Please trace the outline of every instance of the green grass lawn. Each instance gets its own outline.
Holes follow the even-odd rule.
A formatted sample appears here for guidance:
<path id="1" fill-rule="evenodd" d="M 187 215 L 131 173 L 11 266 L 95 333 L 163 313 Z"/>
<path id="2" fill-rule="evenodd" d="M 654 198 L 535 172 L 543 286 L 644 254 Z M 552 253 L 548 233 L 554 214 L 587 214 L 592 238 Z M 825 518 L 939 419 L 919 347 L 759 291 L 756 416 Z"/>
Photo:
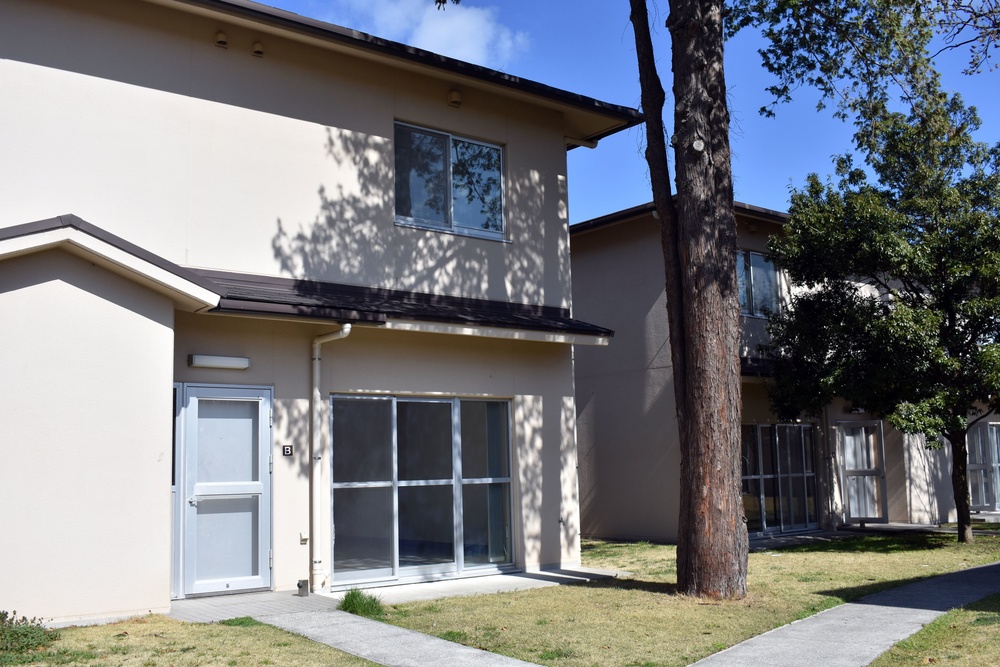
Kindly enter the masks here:
<path id="1" fill-rule="evenodd" d="M 631 576 L 577 585 L 387 606 L 387 622 L 531 662 L 563 667 L 686 665 L 704 656 L 791 621 L 862 596 L 911 581 L 1000 559 L 1000 537 L 980 537 L 971 545 L 957 545 L 954 536 L 939 534 L 904 534 L 884 537 L 862 536 L 750 554 L 748 597 L 740 601 L 714 602 L 690 598 L 676 593 L 675 547 L 663 545 L 590 541 L 584 542 L 584 566 L 631 571 Z"/>
<path id="2" fill-rule="evenodd" d="M 994 667 L 1000 663 L 1000 595 L 995 595 L 946 614 L 928 625 L 919 632 L 898 644 L 872 663 L 873 667 L 899 667 L 915 665 L 945 665 L 949 667 Z"/>
<path id="3" fill-rule="evenodd" d="M 114 624 L 68 628 L 59 631 L 59 636 L 46 650 L 23 656 L 0 653 L 0 665 L 78 665 L 90 667 L 258 667 L 262 666 L 331 667 L 369 667 L 375 664 L 274 627 L 247 618 L 219 624 L 186 623 L 158 615 L 152 615 Z"/>
<path id="4" fill-rule="evenodd" d="M 629 576 L 576 585 L 386 606 L 384 618 L 391 623 L 483 649 L 554 667 L 651 667 L 688 664 L 704 656 L 791 621 L 873 592 L 922 578 L 1000 560 L 1000 536 L 979 536 L 972 545 L 959 545 L 952 534 L 901 534 L 888 536 L 860 536 L 750 554 L 748 596 L 741 601 L 715 602 L 689 598 L 676 592 L 675 548 L 661 544 L 585 541 L 582 560 L 586 566 L 631 572 Z M 64 629 L 48 649 L 30 656 L 0 654 L 0 664 L 80 665 L 108 667 L 309 665 L 357 666 L 373 664 L 248 618 L 232 624 L 190 624 L 157 615 L 116 624 Z M 881 667 L 939 662 L 957 665 L 1000 665 L 1000 600 L 992 599 L 949 614 L 883 657 Z"/>

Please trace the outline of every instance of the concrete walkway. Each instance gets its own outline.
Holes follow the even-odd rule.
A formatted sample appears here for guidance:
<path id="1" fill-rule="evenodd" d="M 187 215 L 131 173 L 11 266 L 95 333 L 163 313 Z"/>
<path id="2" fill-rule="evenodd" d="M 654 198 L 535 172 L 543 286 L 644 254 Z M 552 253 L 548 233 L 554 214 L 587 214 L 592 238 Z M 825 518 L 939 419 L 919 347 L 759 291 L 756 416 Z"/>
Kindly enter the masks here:
<path id="1" fill-rule="evenodd" d="M 919 631 L 922 627 L 950 610 L 1000 592 L 1000 562 L 912 583 L 871 595 L 854 602 L 841 605 L 758 636 L 695 663 L 696 667 L 757 667 L 761 665 L 776 667 L 822 666 L 827 667 L 857 667 L 867 665 L 893 645 Z"/>
<path id="2" fill-rule="evenodd" d="M 1000 562 L 901 586 L 848 603 L 760 635 L 695 663 L 699 667 L 796 667 L 800 666 L 853 667 L 867 665 L 883 652 L 949 610 L 1000 592 Z M 319 595 L 300 597 L 288 592 L 264 592 L 173 601 L 170 616 L 186 621 L 211 622 L 239 616 L 249 616 L 389 667 L 422 667 L 428 665 L 459 665 L 473 667 L 517 667 L 531 664 L 338 611 L 339 596 Z M 370 589 L 387 604 L 558 585 L 616 575 L 612 572 L 581 568 L 570 571 L 564 570 L 513 574 Z M 843 535 L 816 534 L 757 544 L 757 548 L 774 548 L 794 542 L 836 539 Z"/>
<path id="3" fill-rule="evenodd" d="M 481 667 L 506 667 L 529 666 L 533 664 L 466 646 L 428 635 L 360 617 L 349 613 L 335 610 L 322 612 L 312 611 L 255 616 L 256 619 L 377 663 L 394 667 L 422 667 L 434 665 Z"/>
<path id="4" fill-rule="evenodd" d="M 391 667 L 423 667 L 429 665 L 449 665 L 475 667 L 524 667 L 532 664 L 353 615 L 336 609 L 342 594 L 298 596 L 289 592 L 263 592 L 173 600 L 170 616 L 179 620 L 194 622 L 213 622 L 237 617 L 248 616 L 377 663 Z M 616 572 L 581 567 L 573 570 L 551 570 L 500 575 L 368 589 L 387 604 L 437 599 L 446 597 L 492 593 L 584 582 L 616 575 Z"/>

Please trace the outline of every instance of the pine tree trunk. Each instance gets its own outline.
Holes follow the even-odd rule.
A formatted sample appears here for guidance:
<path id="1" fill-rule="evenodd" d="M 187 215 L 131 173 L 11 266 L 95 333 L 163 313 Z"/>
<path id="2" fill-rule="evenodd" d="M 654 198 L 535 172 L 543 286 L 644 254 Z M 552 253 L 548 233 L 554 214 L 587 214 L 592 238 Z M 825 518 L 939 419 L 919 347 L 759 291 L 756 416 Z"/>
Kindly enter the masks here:
<path id="1" fill-rule="evenodd" d="M 952 453 L 952 485 L 957 514 L 957 533 L 958 541 L 962 543 L 971 543 L 974 539 L 971 526 L 971 503 L 967 470 L 968 466 L 967 432 L 963 431 L 947 434 Z"/>
<path id="2" fill-rule="evenodd" d="M 670 200 L 670 180 L 662 121 L 663 92 L 656 74 L 645 2 L 630 0 L 647 129 L 647 156 L 662 233 L 675 392 L 681 453 L 679 534 L 677 563 L 679 589 L 689 595 L 725 598 L 745 596 L 748 542 L 740 488 L 740 410 L 739 311 L 735 265 L 736 247 L 729 141 L 729 124 L 723 67 L 722 1 L 671 0 L 668 24 L 672 39 L 675 109 L 673 145 L 676 157 L 678 190 L 675 207 Z"/>

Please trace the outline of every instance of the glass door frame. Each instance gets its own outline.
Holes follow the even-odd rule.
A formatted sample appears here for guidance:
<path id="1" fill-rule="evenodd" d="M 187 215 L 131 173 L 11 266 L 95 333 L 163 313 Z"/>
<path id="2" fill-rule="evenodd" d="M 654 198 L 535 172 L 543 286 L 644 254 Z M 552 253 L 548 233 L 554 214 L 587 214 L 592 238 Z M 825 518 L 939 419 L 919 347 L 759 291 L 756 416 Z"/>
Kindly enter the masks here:
<path id="1" fill-rule="evenodd" d="M 336 590 L 359 584 L 455 575 L 509 571 L 514 568 L 513 554 L 508 552 L 508 561 L 494 564 L 467 564 L 465 560 L 464 492 L 467 487 L 503 483 L 508 490 L 506 497 L 508 518 L 513 515 L 513 477 L 512 409 L 509 399 L 486 397 L 465 398 L 461 397 L 351 394 L 335 394 L 330 396 L 331 469 L 330 517 L 331 523 L 330 557 L 331 567 L 331 589 Z M 391 488 L 390 566 L 365 570 L 351 570 L 340 578 L 336 569 L 337 527 L 334 522 L 336 508 L 335 491 L 366 488 Z M 391 471 L 387 480 L 371 481 L 336 481 L 334 450 L 337 446 L 334 421 L 335 400 L 389 401 Z M 451 522 L 452 520 L 453 561 L 408 566 L 401 563 L 400 490 L 449 486 L 452 490 Z M 449 406 L 451 438 L 451 476 L 447 478 L 401 479 L 399 469 L 399 405 L 405 403 L 444 404 Z M 462 405 L 471 402 L 496 403 L 505 405 L 505 466 L 507 475 L 498 477 L 464 478 L 462 467 Z M 509 545 L 513 535 L 513 526 L 509 524 L 505 535 Z"/>
<path id="2" fill-rule="evenodd" d="M 859 421 L 844 420 L 836 423 L 841 489 L 846 523 L 888 523 L 888 507 L 883 424 L 881 420 Z M 869 456 L 878 459 L 871 466 L 863 468 L 847 468 L 846 433 L 847 428 L 873 428 L 877 438 L 875 449 L 868 452 Z M 880 516 L 865 516 L 855 515 L 850 500 L 849 478 L 869 478 L 873 480 Z"/>
<path id="3" fill-rule="evenodd" d="M 816 426 L 811 423 L 794 424 L 782 423 L 741 424 L 741 429 L 750 428 L 754 434 L 756 459 L 751 466 L 744 464 L 742 469 L 757 471 L 752 474 L 741 474 L 741 488 L 744 483 L 749 487 L 756 481 L 757 495 L 750 494 L 755 500 L 760 511 L 760 529 L 750 531 L 756 534 L 783 532 L 797 532 L 813 530 L 819 527 L 817 495 L 818 491 L 816 468 Z M 784 469 L 781 458 L 782 448 L 778 445 L 783 430 L 795 429 L 800 432 L 798 453 L 801 459 L 801 473 Z M 804 495 L 806 521 L 791 524 L 784 510 L 786 503 L 790 506 L 795 497 L 792 493 L 792 484 L 800 484 Z M 775 522 L 772 526 L 768 521 L 767 496 L 765 492 L 765 482 L 772 482 L 774 486 Z M 764 471 L 765 447 L 769 448 L 770 455 L 766 458 L 774 464 L 771 470 Z M 810 479 L 812 483 L 813 512 L 809 513 L 809 499 Z M 766 428 L 771 436 L 765 438 L 762 433 Z M 808 445 L 804 435 L 809 432 Z M 788 450 L 790 455 L 795 453 Z"/>
<path id="4" fill-rule="evenodd" d="M 1000 508 L 1000 494 L 997 489 L 1000 482 L 1000 422 L 981 422 L 970 429 L 967 439 L 968 462 L 967 467 L 970 490 L 971 510 L 976 511 L 994 511 Z M 974 489 L 978 489 L 980 494 L 973 493 Z M 978 477 L 978 487 L 974 484 Z"/>

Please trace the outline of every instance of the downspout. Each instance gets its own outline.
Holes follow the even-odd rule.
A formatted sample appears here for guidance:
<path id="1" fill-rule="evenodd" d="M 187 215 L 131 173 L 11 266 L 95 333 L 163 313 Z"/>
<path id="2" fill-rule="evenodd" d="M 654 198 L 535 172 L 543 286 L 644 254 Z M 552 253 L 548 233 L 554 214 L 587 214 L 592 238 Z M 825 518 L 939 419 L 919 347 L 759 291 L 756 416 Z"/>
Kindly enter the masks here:
<path id="1" fill-rule="evenodd" d="M 325 343 L 345 338 L 351 333 L 352 327 L 351 323 L 345 323 L 338 331 L 314 337 L 312 345 L 312 388 L 311 407 L 312 423 L 310 449 L 311 460 L 310 477 L 312 496 L 311 508 L 312 520 L 310 535 L 311 577 L 311 588 L 313 592 L 319 592 L 327 575 L 323 567 L 322 556 L 323 542 L 320 538 L 322 531 L 321 512 L 324 502 L 323 488 L 321 484 L 322 478 L 322 433 L 323 403 L 321 395 L 321 346 Z"/>

